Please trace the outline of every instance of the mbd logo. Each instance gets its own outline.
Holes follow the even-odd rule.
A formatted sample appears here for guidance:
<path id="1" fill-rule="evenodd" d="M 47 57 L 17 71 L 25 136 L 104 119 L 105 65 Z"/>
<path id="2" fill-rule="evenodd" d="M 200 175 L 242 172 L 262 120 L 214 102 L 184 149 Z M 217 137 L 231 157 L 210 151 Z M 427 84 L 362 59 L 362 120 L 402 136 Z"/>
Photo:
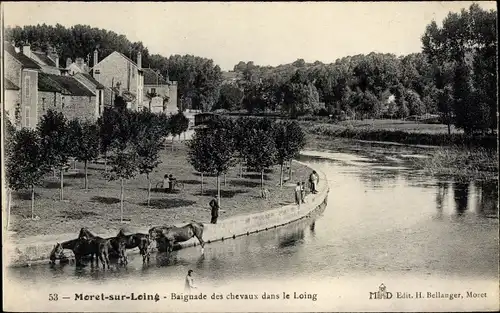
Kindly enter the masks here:
<path id="1" fill-rule="evenodd" d="M 383 283 L 379 286 L 379 290 L 376 292 L 370 292 L 369 295 L 369 299 L 391 299 L 393 295 L 392 294 L 391 292 L 386 291 L 386 287 Z"/>

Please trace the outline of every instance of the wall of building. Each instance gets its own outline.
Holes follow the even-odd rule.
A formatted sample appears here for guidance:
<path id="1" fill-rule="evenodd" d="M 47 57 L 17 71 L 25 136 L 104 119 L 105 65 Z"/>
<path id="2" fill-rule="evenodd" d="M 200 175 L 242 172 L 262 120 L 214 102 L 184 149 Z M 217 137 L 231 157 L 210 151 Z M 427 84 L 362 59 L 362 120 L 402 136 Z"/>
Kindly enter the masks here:
<path id="1" fill-rule="evenodd" d="M 61 111 L 62 113 L 62 96 L 60 93 L 54 92 L 38 91 L 38 106 L 37 110 L 39 119 L 50 109 L 57 111 Z"/>
<path id="2" fill-rule="evenodd" d="M 16 106 L 17 104 L 21 105 L 20 96 L 20 90 L 5 90 L 5 94 L 4 92 L 5 97 L 4 104 L 5 102 L 5 107 L 4 107 L 12 124 L 14 125 L 16 124 L 15 117 L 15 112 Z"/>
<path id="3" fill-rule="evenodd" d="M 62 111 L 69 120 L 76 118 L 84 120 L 85 119 L 93 121 L 97 120 L 96 115 L 96 96 L 71 96 L 68 100 L 64 102 L 64 106 L 62 109 Z"/>
<path id="4" fill-rule="evenodd" d="M 35 128 L 38 120 L 37 103 L 38 105 L 38 72 L 34 70 L 30 70 L 24 69 L 21 76 L 22 82 L 21 87 L 21 126 L 24 127 Z"/>
<path id="5" fill-rule="evenodd" d="M 131 104 L 133 109 L 137 109 L 141 103 L 141 99 L 143 99 L 143 77 L 142 73 L 140 74 L 137 67 L 133 65 L 119 54 L 114 52 L 95 66 L 93 69 L 93 74 L 94 78 L 106 87 L 116 87 L 119 82 L 121 90 L 128 90 L 135 94 L 137 101 Z M 105 99 L 109 98 L 109 94 L 105 95 Z M 105 100 L 106 103 L 109 100 Z"/>

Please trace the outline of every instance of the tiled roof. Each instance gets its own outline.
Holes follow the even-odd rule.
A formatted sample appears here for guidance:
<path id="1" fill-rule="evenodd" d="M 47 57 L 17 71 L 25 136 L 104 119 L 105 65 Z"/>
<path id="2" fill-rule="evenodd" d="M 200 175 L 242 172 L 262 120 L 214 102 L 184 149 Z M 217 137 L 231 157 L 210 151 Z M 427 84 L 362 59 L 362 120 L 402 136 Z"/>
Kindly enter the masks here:
<path id="1" fill-rule="evenodd" d="M 56 65 L 54 61 L 45 54 L 46 53 L 36 51 L 32 51 L 32 53 L 36 55 L 45 65 L 55 67 Z"/>
<path id="2" fill-rule="evenodd" d="M 38 90 L 40 91 L 53 92 L 58 92 L 67 95 L 71 95 L 70 91 L 69 91 L 62 86 L 55 80 L 52 79 L 52 76 L 56 76 L 44 73 L 39 73 L 38 78 Z"/>
<path id="3" fill-rule="evenodd" d="M 95 94 L 90 90 L 82 84 L 75 78 L 70 76 L 63 76 L 48 74 L 44 74 L 51 80 L 56 83 L 56 86 L 65 90 L 71 95 L 76 96 L 95 96 Z"/>
<path id="4" fill-rule="evenodd" d="M 103 89 L 106 87 L 100 83 L 94 78 L 89 74 L 87 73 L 78 73 L 75 75 L 82 75 L 93 84 L 95 85 L 97 89 Z"/>
<path id="5" fill-rule="evenodd" d="M 20 88 L 15 84 L 11 81 L 6 78 L 4 78 L 4 85 L 6 90 L 19 90 Z"/>
<path id="6" fill-rule="evenodd" d="M 159 71 L 149 68 L 144 68 L 144 85 L 168 85 L 168 83 L 159 72 Z"/>
<path id="7" fill-rule="evenodd" d="M 24 68 L 33 69 L 41 69 L 41 68 L 37 63 L 21 53 L 17 53 L 14 47 L 8 42 L 4 42 L 4 50 L 6 51 L 13 56 L 16 60 L 20 62 Z"/>

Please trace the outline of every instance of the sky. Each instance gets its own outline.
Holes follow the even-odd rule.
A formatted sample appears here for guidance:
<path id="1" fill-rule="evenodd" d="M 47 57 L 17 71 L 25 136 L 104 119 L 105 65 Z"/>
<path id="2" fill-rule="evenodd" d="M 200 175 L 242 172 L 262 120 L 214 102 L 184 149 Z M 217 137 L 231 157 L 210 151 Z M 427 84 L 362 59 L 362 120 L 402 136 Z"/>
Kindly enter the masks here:
<path id="1" fill-rule="evenodd" d="M 99 2 L 45 2 L 3 2 L 5 26 L 18 26 L 42 24 L 54 25 L 58 23 L 67 27 L 78 24 L 84 24 L 124 34 L 131 41 L 142 41 L 151 54 L 160 54 L 167 57 L 173 54 L 190 54 L 213 59 L 223 70 L 230 70 L 240 61 L 253 61 L 258 65 L 276 65 L 290 63 L 300 58 L 308 62 L 320 61 L 330 63 L 344 56 L 377 52 L 402 55 L 421 51 L 421 38 L 426 26 L 433 20 L 440 23 L 450 11 L 458 12 L 463 8 L 468 8 L 473 2 L 321 2 L 170 2 L 137 2 L 133 3 Z M 479 5 L 485 9 L 497 9 L 494 1 L 479 1 Z"/>

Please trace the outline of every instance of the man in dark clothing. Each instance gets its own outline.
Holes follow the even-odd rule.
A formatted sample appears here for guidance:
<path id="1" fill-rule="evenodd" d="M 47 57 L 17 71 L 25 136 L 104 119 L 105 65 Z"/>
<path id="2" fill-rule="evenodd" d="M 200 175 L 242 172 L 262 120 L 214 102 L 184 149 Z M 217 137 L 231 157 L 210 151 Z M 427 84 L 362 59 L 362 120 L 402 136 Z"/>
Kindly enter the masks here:
<path id="1" fill-rule="evenodd" d="M 219 206 L 218 202 L 216 198 L 215 198 L 210 201 L 209 205 L 211 208 L 211 223 L 216 225 L 218 216 L 219 210 Z"/>

